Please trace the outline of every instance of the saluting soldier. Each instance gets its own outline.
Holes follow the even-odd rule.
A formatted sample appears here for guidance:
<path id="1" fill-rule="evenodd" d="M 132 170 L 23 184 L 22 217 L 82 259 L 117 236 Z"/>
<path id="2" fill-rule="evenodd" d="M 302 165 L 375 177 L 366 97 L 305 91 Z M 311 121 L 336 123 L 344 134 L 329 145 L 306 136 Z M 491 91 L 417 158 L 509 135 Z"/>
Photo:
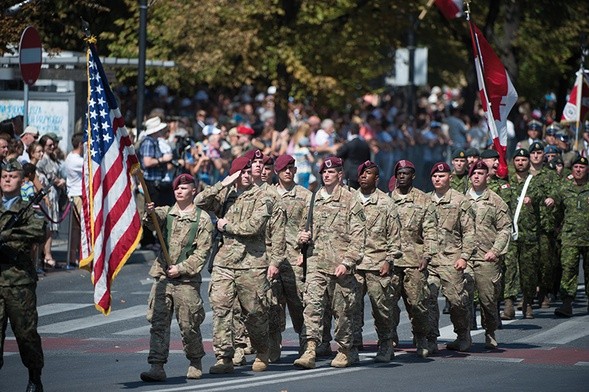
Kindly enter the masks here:
<path id="1" fill-rule="evenodd" d="M 423 228 L 424 232 L 425 256 L 429 262 L 428 269 L 428 283 L 430 294 L 428 302 L 429 314 L 428 349 L 429 353 L 435 353 L 437 349 L 437 336 L 439 336 L 439 312 L 437 299 L 440 288 L 450 304 L 450 317 L 457 335 L 457 340 L 447 344 L 448 349 L 463 351 L 469 351 L 472 343 L 470 332 L 470 312 L 468 308 L 468 294 L 465 287 L 464 271 L 475 250 L 475 239 L 474 216 L 470 203 L 464 195 L 450 188 L 450 168 L 444 161 L 435 164 L 431 170 L 431 179 L 434 187 L 425 217 Z"/>
<path id="2" fill-rule="evenodd" d="M 567 182 L 562 189 L 561 198 L 564 209 L 564 218 L 562 232 L 562 250 L 561 261 L 562 265 L 561 292 L 563 300 L 563 305 L 555 310 L 556 315 L 562 317 L 571 317 L 573 313 L 572 305 L 577 291 L 579 268 L 579 257 L 583 260 L 585 291 L 586 297 L 589 298 L 589 238 L 587 234 L 589 230 L 589 160 L 585 157 L 578 157 L 572 164 L 572 171 L 573 181 Z M 589 311 L 589 304 L 587 310 Z"/>
<path id="3" fill-rule="evenodd" d="M 402 296 L 405 303 L 415 339 L 418 355 L 425 358 L 429 355 L 427 340 L 429 326 L 427 301 L 429 294 L 427 282 L 427 262 L 424 252 L 423 225 L 430 198 L 424 192 L 412 186 L 415 178 L 415 165 L 409 160 L 400 160 L 395 166 L 394 171 L 396 187 L 391 192 L 391 198 L 396 207 L 400 222 L 400 238 L 402 257 L 396 260 L 392 270 L 393 298 L 394 305 L 393 312 L 393 338 L 398 345 L 397 329 L 400 319 L 400 309 L 398 305 L 399 300 Z"/>
<path id="4" fill-rule="evenodd" d="M 358 291 L 354 324 L 354 343 L 352 355 L 357 356 L 358 347 L 362 341 L 362 328 L 364 324 L 364 296 L 368 294 L 372 307 L 372 313 L 378 340 L 378 351 L 374 362 L 389 362 L 394 355 L 393 348 L 393 288 L 391 283 L 390 274 L 395 259 L 401 258 L 400 245 L 400 232 L 399 217 L 391 200 L 385 193 L 376 188 L 379 180 L 379 169 L 375 162 L 365 161 L 357 169 L 360 188 L 354 193 L 363 208 L 366 219 L 364 256 L 357 266 L 355 276 L 359 286 Z"/>
<path id="5" fill-rule="evenodd" d="M 155 207 L 153 202 L 146 204 L 144 222 L 150 230 L 154 229 L 150 214 L 155 213 L 159 225 L 163 227 L 163 234 L 170 257 L 170 266 L 161 251 L 150 269 L 150 275 L 154 280 L 148 302 L 149 306 L 147 317 L 151 324 L 150 335 L 150 348 L 148 359 L 152 369 L 139 375 L 143 381 L 149 382 L 166 380 L 164 365 L 168 359 L 170 340 L 170 327 L 173 314 L 176 314 L 181 333 L 184 352 L 190 363 L 187 374 L 188 379 L 200 379 L 202 375 L 202 358 L 205 354 L 200 327 L 205 317 L 203 302 L 200 294 L 201 272 L 211 248 L 213 228 L 210 216 L 194 205 L 193 200 L 197 192 L 194 178 L 188 174 L 182 174 L 174 179 L 172 185 L 176 202 L 172 207 L 164 206 Z"/>
<path id="6" fill-rule="evenodd" d="M 306 341 L 306 349 L 302 356 L 293 363 L 296 367 L 310 369 L 315 367 L 316 350 L 318 343 L 322 340 L 324 308 L 331 308 L 335 321 L 335 339 L 339 346 L 337 355 L 331 362 L 332 367 L 346 367 L 352 364 L 350 353 L 353 342 L 353 320 L 357 287 L 354 275 L 355 266 L 363 257 L 365 223 L 366 219 L 362 207 L 353 194 L 341 185 L 343 174 L 343 161 L 336 157 L 327 157 L 321 165 L 320 171 L 324 185 L 318 190 L 313 205 L 312 223 L 310 231 L 305 230 L 303 224 L 298 239 L 299 246 L 308 242 L 307 274 L 304 298 L 305 305 L 303 334 Z"/>
<path id="7" fill-rule="evenodd" d="M 470 169 L 469 174 L 471 185 L 467 195 L 472 201 L 472 207 L 475 213 L 475 222 L 477 243 L 474 254 L 468 262 L 466 270 L 467 284 L 467 289 L 472 303 L 475 288 L 478 293 L 478 300 L 481 307 L 482 325 L 485 330 L 485 347 L 489 349 L 497 349 L 497 342 L 495 332 L 499 325 L 499 317 L 497 305 L 501 293 L 502 259 L 507 252 L 511 231 L 511 219 L 507 204 L 494 192 L 487 187 L 488 166 L 480 159 Z"/>
<path id="8" fill-rule="evenodd" d="M 270 287 L 269 280 L 278 269 L 278 265 L 269 265 L 266 253 L 266 228 L 272 213 L 272 200 L 258 187 L 254 187 L 251 172 L 251 160 L 246 157 L 238 157 L 232 163 L 229 176 L 216 184 L 202 191 L 195 199 L 196 206 L 211 211 L 220 211 L 228 192 L 236 195 L 232 204 L 228 206 L 225 216 L 217 221 L 217 229 L 223 234 L 224 242 L 217 255 L 211 278 L 209 297 L 213 313 L 213 345 L 217 361 L 209 370 L 210 374 L 229 373 L 234 371 L 232 359 L 234 354 L 233 323 L 233 306 L 238 302 L 251 343 L 257 354 L 252 367 L 252 371 L 265 371 L 268 365 L 268 311 L 269 307 L 268 294 Z"/>
<path id="9" fill-rule="evenodd" d="M 0 370 L 3 365 L 3 357 L 6 327 L 9 320 L 15 336 L 23 365 L 28 369 L 29 379 L 26 391 L 43 391 L 41 377 L 44 361 L 41 339 L 37 331 L 38 320 L 36 290 L 38 277 L 37 277 L 35 261 L 31 259 L 30 244 L 39 242 L 44 238 L 45 230 L 45 221 L 29 208 L 11 229 L 5 229 L 0 232 Z M 0 207 L 0 228 L 5 228 L 7 223 L 21 211 L 27 204 L 21 197 L 21 187 L 24 181 L 23 168 L 15 159 L 3 164 L 0 180 L 0 188 L 2 192 L 2 203 Z"/>

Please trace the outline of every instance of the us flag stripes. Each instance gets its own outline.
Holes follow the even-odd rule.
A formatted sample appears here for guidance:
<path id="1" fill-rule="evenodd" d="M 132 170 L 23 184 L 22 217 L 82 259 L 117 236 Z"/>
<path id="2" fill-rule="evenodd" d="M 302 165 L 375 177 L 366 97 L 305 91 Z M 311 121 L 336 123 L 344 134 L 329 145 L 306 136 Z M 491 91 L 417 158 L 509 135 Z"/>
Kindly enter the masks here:
<path id="1" fill-rule="evenodd" d="M 87 61 L 88 88 L 87 127 L 84 138 L 83 199 L 82 223 L 81 267 L 90 268 L 94 287 L 94 301 L 96 308 L 106 315 L 111 311 L 111 284 L 138 244 L 142 234 L 141 220 L 137 210 L 132 190 L 131 173 L 139 169 L 139 164 L 114 95 L 110 88 L 104 71 L 96 51 L 94 38 L 88 38 Z"/>

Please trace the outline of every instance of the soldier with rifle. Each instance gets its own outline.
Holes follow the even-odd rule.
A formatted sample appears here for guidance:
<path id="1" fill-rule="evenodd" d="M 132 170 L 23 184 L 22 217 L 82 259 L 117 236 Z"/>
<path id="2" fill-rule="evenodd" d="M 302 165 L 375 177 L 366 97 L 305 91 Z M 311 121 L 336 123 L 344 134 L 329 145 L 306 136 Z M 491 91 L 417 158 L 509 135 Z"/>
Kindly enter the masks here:
<path id="1" fill-rule="evenodd" d="M 33 204 L 38 203 L 45 194 L 43 190 L 38 193 L 27 203 L 21 199 L 21 187 L 24 179 L 22 166 L 15 159 L 3 165 L 0 182 L 0 188 L 2 192 L 2 204 L 0 208 L 0 284 L 0 369 L 3 365 L 3 349 L 7 322 L 10 321 L 21 355 L 22 362 L 29 370 L 29 380 L 26 392 L 43 391 L 41 376 L 44 360 L 41 339 L 37 331 L 38 320 L 36 291 L 37 275 L 34 261 L 31 257 L 29 244 L 39 242 L 44 238 L 45 228 L 45 221 L 32 210 Z"/>

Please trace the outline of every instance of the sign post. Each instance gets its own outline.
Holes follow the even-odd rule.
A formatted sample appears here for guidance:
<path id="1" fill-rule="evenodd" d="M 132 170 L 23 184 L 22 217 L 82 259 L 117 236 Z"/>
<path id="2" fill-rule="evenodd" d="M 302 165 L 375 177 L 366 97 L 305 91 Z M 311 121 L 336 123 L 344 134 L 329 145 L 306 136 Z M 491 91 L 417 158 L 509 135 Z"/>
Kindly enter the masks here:
<path id="1" fill-rule="evenodd" d="M 32 26 L 28 26 L 23 32 L 19 46 L 19 65 L 22 79 L 24 83 L 24 105 L 23 128 L 28 125 L 28 111 L 29 89 L 37 80 L 39 76 L 42 62 L 42 49 L 40 36 L 37 30 Z"/>

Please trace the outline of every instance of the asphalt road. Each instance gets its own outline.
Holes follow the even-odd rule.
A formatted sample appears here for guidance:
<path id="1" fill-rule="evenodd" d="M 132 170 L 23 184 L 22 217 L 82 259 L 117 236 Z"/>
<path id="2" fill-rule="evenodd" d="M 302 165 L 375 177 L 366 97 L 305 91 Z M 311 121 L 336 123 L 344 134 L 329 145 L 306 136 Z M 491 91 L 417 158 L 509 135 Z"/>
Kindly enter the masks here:
<path id="1" fill-rule="evenodd" d="M 214 362 L 211 344 L 212 317 L 206 296 L 209 278 L 206 274 L 202 289 L 207 314 L 202 329 L 207 354 L 203 360 L 205 374 L 201 380 L 186 380 L 185 376 L 188 364 L 181 350 L 181 342 L 177 325 L 173 322 L 171 351 L 166 370 L 169 379 L 164 383 L 147 384 L 140 381 L 139 374 L 149 368 L 146 360 L 149 347 L 149 325 L 145 318 L 147 298 L 152 283 L 148 276 L 149 263 L 144 261 L 150 253 L 138 254 L 122 269 L 113 286 L 112 312 L 106 318 L 93 307 L 93 290 L 88 272 L 74 269 L 50 272 L 40 280 L 38 288 L 39 324 L 45 355 L 44 383 L 45 391 L 76 391 L 93 392 L 129 390 L 136 391 L 227 391 L 232 390 L 255 391 L 387 391 L 400 389 L 406 391 L 584 391 L 589 386 L 589 318 L 586 299 L 580 290 L 581 300 L 575 304 L 575 316 L 569 320 L 554 319 L 553 309 L 537 309 L 535 320 L 522 320 L 520 311 L 516 320 L 505 323 L 503 329 L 496 333 L 501 349 L 490 351 L 484 348 L 484 331 L 473 331 L 474 348 L 470 353 L 457 353 L 442 349 L 439 354 L 427 359 L 418 359 L 412 346 L 410 325 L 404 311 L 399 331 L 401 341 L 391 364 L 373 364 L 376 348 L 376 337 L 370 311 L 366 311 L 364 338 L 366 351 L 360 353 L 361 363 L 346 369 L 331 369 L 328 359 L 319 361 L 315 370 L 296 370 L 291 364 L 297 357 L 297 337 L 289 324 L 283 336 L 283 357 L 281 363 L 271 364 L 268 371 L 254 374 L 250 369 L 254 356 L 248 356 L 248 366 L 239 368 L 231 375 L 209 375 L 206 371 Z M 4 355 L 5 365 L 0 371 L 0 392 L 26 390 L 27 372 L 20 360 L 16 343 L 9 328 Z M 440 345 L 455 338 L 448 316 L 442 314 Z"/>

